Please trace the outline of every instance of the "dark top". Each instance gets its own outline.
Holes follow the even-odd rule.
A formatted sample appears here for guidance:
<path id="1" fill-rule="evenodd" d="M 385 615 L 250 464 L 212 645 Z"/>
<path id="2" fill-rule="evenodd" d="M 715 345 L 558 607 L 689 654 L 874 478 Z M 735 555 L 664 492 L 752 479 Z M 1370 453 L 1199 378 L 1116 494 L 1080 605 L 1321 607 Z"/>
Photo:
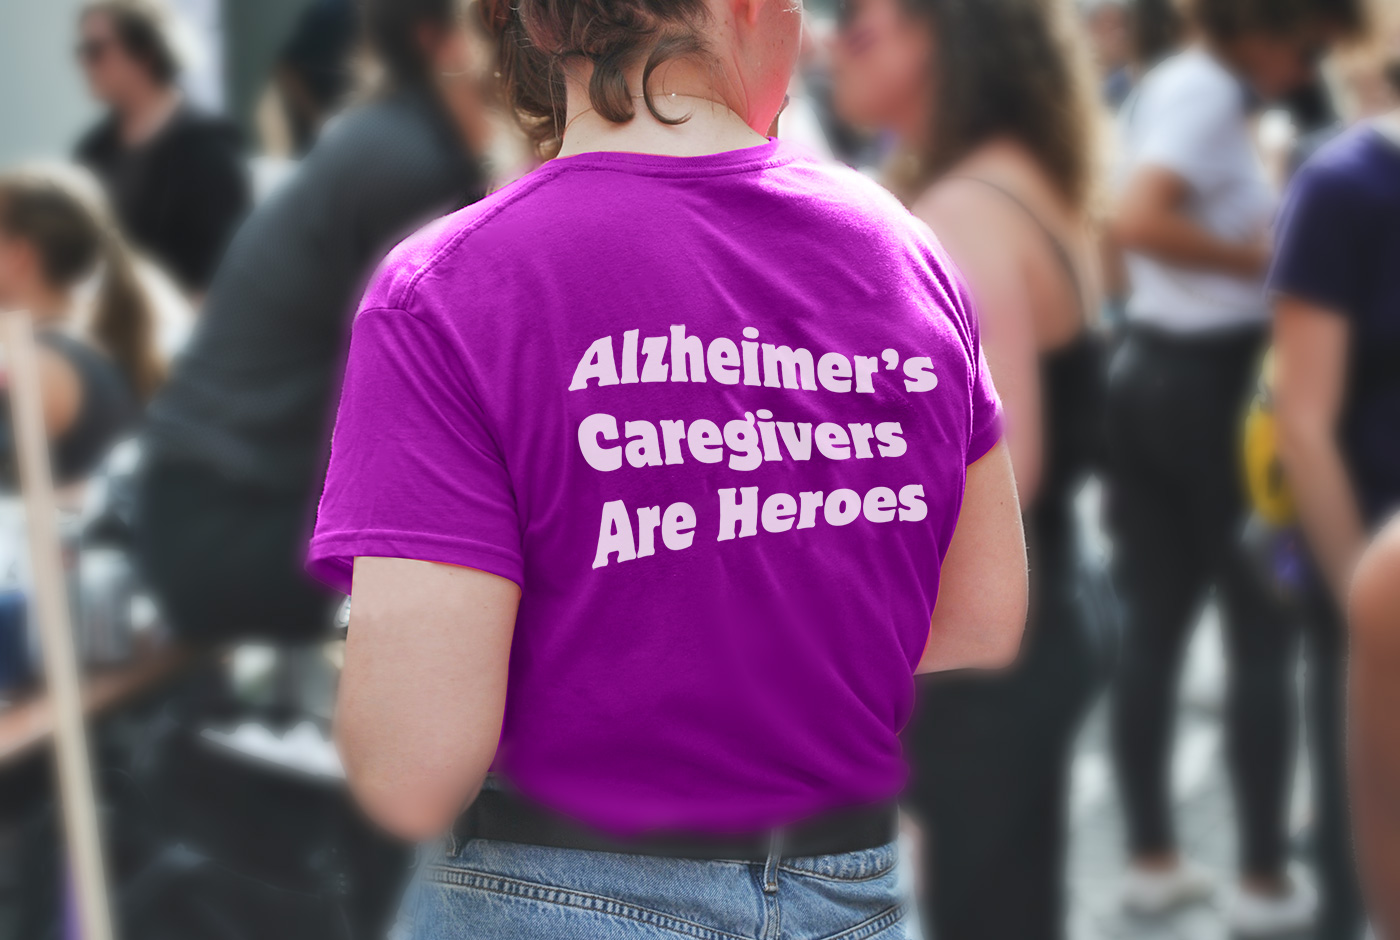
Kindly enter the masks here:
<path id="1" fill-rule="evenodd" d="M 1102 407 L 1104 396 L 1104 345 L 1101 335 L 1085 327 L 1065 346 L 1041 354 L 1044 460 L 1042 485 L 1035 502 L 1026 512 L 1029 546 L 1035 564 L 1047 567 L 1073 563 L 1077 550 L 1073 525 L 1073 498 L 1101 455 Z M 1072 291 L 1085 323 L 1090 321 L 1089 296 L 1068 246 L 1023 199 L 1011 190 L 983 177 L 961 176 L 955 178 L 978 183 L 993 190 L 1016 206 L 1041 234 Z"/>
<path id="2" fill-rule="evenodd" d="M 1303 166 L 1291 184 L 1281 221 L 1275 263 L 1269 279 L 1269 289 L 1309 301 L 1350 320 L 1351 331 L 1346 400 L 1340 436 L 1366 520 L 1373 525 L 1400 506 L 1400 147 L 1367 124 L 1350 130 L 1323 147 Z"/>
<path id="3" fill-rule="evenodd" d="M 1066 539 L 1073 537 L 1073 499 L 1101 455 L 1104 353 L 1101 336 L 1086 328 L 1070 344 L 1042 355 L 1041 359 L 1045 457 L 1040 492 L 1029 513 L 1033 531 L 1045 541 L 1053 542 L 1056 550 L 1067 547 Z M 1055 563 L 1055 557 L 1042 557 L 1041 564 Z M 1044 556 L 1053 556 L 1055 552 L 1045 551 Z"/>
<path id="4" fill-rule="evenodd" d="M 110 116 L 87 134 L 77 146 L 75 157 L 101 179 L 125 233 L 135 244 L 168 269 L 187 290 L 201 292 L 208 287 L 223 250 L 250 205 L 250 187 L 244 162 L 240 131 L 233 123 L 183 104 L 154 138 L 133 149 L 122 143 L 115 118 Z"/>
<path id="5" fill-rule="evenodd" d="M 77 414 L 70 428 L 50 444 L 54 480 L 60 484 L 82 480 L 94 471 L 114 444 L 134 428 L 140 417 L 140 406 L 126 376 L 110 358 L 86 342 L 59 331 L 42 329 L 37 335 L 37 341 L 66 360 L 76 372 L 80 386 L 80 400 Z M 17 471 L 12 430 L 7 403 L 4 410 L 5 420 L 0 429 L 0 467 L 4 468 L 5 485 L 14 487 Z"/>
<path id="6" fill-rule="evenodd" d="M 150 410 L 148 447 L 160 457 L 208 465 L 230 480 L 295 493 L 319 485 L 332 408 L 337 393 L 349 320 L 373 266 L 393 243 L 436 215 L 459 208 L 482 194 L 481 176 L 430 91 L 408 88 L 355 108 L 329 124 L 294 176 L 262 203 L 235 236 L 208 296 L 191 341 Z"/>

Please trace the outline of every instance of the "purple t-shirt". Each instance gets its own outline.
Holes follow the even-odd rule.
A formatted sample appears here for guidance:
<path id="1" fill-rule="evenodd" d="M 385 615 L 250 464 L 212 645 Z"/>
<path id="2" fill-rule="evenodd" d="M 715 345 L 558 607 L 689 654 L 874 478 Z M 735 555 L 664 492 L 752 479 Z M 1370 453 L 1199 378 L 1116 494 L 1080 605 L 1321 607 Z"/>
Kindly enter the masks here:
<path id="1" fill-rule="evenodd" d="M 894 796 L 905 776 L 897 734 L 912 711 L 912 671 L 926 644 L 944 556 L 960 510 L 967 467 L 997 443 L 1001 418 L 965 287 L 931 233 L 883 190 L 852 171 L 821 165 L 790 145 L 775 141 L 754 148 L 691 159 L 605 152 L 558 159 L 479 203 L 435 223 L 397 248 L 382 267 L 356 319 L 327 482 L 310 554 L 314 573 L 347 591 L 355 556 L 403 557 L 468 566 L 514 580 L 523 589 L 511 655 L 505 719 L 495 767 L 529 797 L 617 834 L 653 829 L 742 830 L 781 824 L 816 812 Z"/>
<path id="2" fill-rule="evenodd" d="M 1341 440 L 1367 521 L 1376 526 L 1400 507 L 1400 145 L 1370 125 L 1357 126 L 1327 144 L 1304 165 L 1292 181 L 1278 231 L 1276 257 L 1269 279 L 1270 288 L 1322 306 L 1349 320 L 1351 329 L 1346 402 L 1341 429 Z"/>

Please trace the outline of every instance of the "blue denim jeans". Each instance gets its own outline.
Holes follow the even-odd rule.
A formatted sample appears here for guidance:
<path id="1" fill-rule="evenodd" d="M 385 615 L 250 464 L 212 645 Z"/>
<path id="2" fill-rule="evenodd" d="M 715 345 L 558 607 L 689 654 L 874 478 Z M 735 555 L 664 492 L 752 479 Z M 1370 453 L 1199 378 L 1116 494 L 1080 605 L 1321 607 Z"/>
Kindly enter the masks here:
<path id="1" fill-rule="evenodd" d="M 918 935 L 896 843 L 856 852 L 813 857 L 769 858 L 767 862 L 703 861 L 543 847 L 474 838 L 459 847 L 450 838 L 438 845 L 425 846 L 390 940 L 643 940 L 688 937 L 697 940 L 916 940 Z"/>

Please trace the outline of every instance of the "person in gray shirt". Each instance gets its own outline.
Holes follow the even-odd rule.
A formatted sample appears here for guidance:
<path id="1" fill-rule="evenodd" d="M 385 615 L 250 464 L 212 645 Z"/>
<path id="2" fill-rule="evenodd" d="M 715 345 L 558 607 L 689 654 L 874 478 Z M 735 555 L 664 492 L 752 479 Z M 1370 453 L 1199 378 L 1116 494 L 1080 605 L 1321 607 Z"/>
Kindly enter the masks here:
<path id="1" fill-rule="evenodd" d="M 393 243 L 433 217 L 467 204 L 483 195 L 483 174 L 470 141 L 483 140 L 484 108 L 471 64 L 473 42 L 453 0 L 367 0 L 364 28 L 388 79 L 380 93 L 333 120 L 295 173 L 258 208 L 237 233 L 213 281 L 195 333 L 149 412 L 137 520 L 137 551 L 145 577 L 178 635 L 199 642 L 251 636 L 291 639 L 315 635 L 328 627 L 334 599 L 302 573 L 302 555 L 323 476 L 330 415 L 335 402 L 348 327 L 360 291 L 379 258 Z"/>

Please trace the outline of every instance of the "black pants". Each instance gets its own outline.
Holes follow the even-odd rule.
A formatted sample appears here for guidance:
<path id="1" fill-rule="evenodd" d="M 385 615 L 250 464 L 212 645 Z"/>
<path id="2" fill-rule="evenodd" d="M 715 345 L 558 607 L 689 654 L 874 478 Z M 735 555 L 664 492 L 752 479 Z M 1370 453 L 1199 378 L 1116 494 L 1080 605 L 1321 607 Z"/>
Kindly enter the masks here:
<path id="1" fill-rule="evenodd" d="M 903 736 L 912 776 L 903 801 L 924 828 L 921 896 L 926 935 L 944 940 L 1058 940 L 1065 936 L 1065 875 L 1069 770 L 1073 741 L 1096 686 L 1098 671 L 1068 538 L 1049 551 L 1033 543 L 1032 556 L 1045 561 L 1035 565 L 1031 612 L 1018 664 L 1002 674 L 950 673 L 919 677 L 915 713 Z"/>
<path id="2" fill-rule="evenodd" d="M 312 580 L 303 569 L 312 515 L 310 494 L 280 492 L 232 483 L 202 464 L 156 460 L 143 469 L 138 499 L 137 550 L 143 575 L 178 635 L 187 641 L 206 642 L 251 638 L 297 641 L 314 638 L 328 630 L 337 596 Z"/>
<path id="3" fill-rule="evenodd" d="M 1286 861 L 1286 810 L 1294 747 L 1291 680 L 1296 632 L 1290 619 L 1251 565 L 1239 543 L 1245 509 L 1237 454 L 1240 417 L 1252 384 L 1263 339 L 1262 331 L 1183 340 L 1132 328 L 1112 361 L 1109 386 L 1110 520 L 1115 542 L 1115 577 L 1123 605 L 1124 637 L 1113 712 L 1113 745 L 1132 851 L 1142 856 L 1177 849 L 1171 814 L 1169 758 L 1179 675 L 1187 638 L 1210 588 L 1214 587 L 1221 607 L 1230 671 L 1226 718 L 1229 762 L 1239 823 L 1242 871 L 1266 877 L 1282 872 Z"/>

